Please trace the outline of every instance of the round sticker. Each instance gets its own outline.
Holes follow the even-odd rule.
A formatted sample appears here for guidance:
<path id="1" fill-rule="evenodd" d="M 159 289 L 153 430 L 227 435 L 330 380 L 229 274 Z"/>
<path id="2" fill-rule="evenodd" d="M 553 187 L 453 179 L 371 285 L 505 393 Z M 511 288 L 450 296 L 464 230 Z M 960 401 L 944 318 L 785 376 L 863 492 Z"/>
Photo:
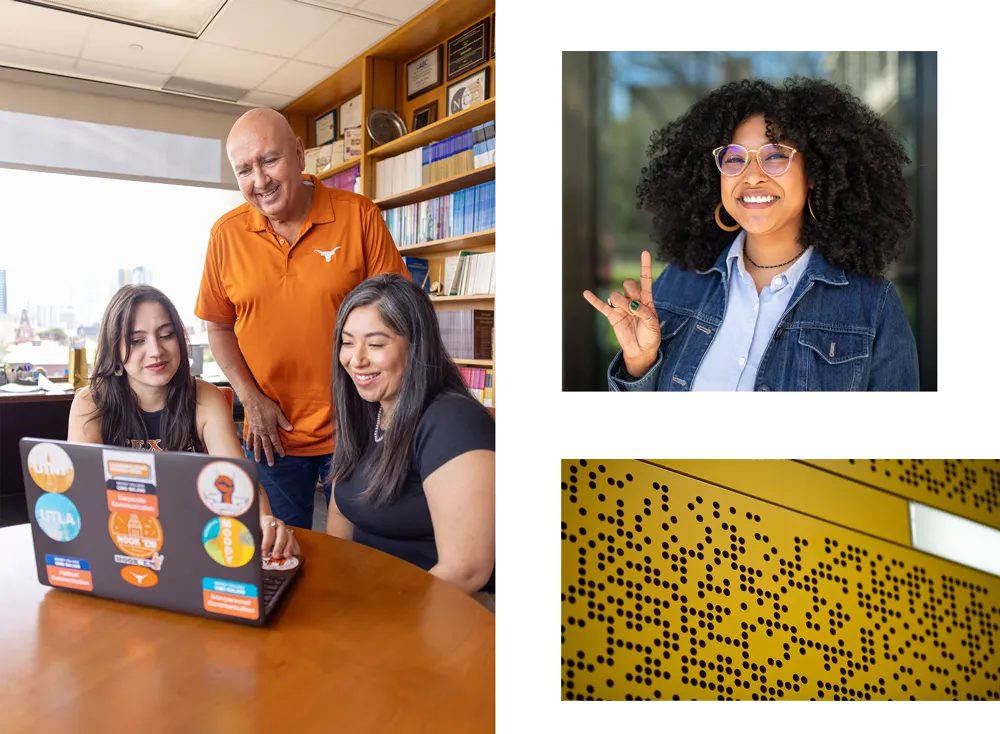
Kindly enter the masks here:
<path id="1" fill-rule="evenodd" d="M 204 504 L 214 513 L 221 516 L 234 517 L 241 515 L 252 505 L 255 493 L 253 484 L 245 471 L 233 463 L 222 461 L 210 463 L 200 471 L 197 482 L 198 492 Z"/>
<path id="2" fill-rule="evenodd" d="M 263 560 L 263 569 L 268 570 L 272 570 L 287 571 L 296 568 L 299 564 L 299 559 L 294 556 L 280 559 L 276 558 L 267 558 Z"/>
<path id="3" fill-rule="evenodd" d="M 158 583 L 158 578 L 155 572 L 149 569 L 138 566 L 127 566 L 121 570 L 121 575 L 125 581 L 134 586 L 146 588 L 154 586 Z"/>
<path id="4" fill-rule="evenodd" d="M 150 558 L 161 549 L 163 542 L 163 529 L 157 518 L 147 514 L 125 513 L 112 512 L 109 518 L 109 532 L 112 539 L 118 548 L 125 553 L 136 558 Z"/>
<path id="5" fill-rule="evenodd" d="M 71 460 L 67 453 L 59 446 L 48 443 L 41 443 L 34 446 L 28 454 L 28 465 L 29 473 L 36 484 L 43 490 L 47 492 L 64 493 L 71 487 L 74 477 L 74 468 Z"/>
<path id="6" fill-rule="evenodd" d="M 212 559 L 223 566 L 232 567 L 239 567 L 248 563 L 254 555 L 255 549 L 254 539 L 247 527 L 237 520 L 225 517 L 211 519 L 203 530 L 202 539 L 206 551 Z"/>
<path id="7" fill-rule="evenodd" d="M 56 541 L 67 542 L 76 538 L 80 531 L 81 521 L 79 513 L 73 502 L 63 494 L 44 494 L 36 501 L 35 512 L 36 522 L 45 534 Z"/>

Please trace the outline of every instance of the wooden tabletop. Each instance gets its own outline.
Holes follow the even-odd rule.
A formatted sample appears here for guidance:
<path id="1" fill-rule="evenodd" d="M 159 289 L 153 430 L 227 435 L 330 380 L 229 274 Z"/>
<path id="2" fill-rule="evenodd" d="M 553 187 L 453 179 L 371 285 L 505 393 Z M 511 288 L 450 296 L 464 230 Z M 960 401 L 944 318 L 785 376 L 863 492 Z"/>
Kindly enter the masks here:
<path id="1" fill-rule="evenodd" d="M 380 732 L 475 733 L 495 731 L 495 628 L 493 615 L 464 594 L 412 565 L 357 544 L 301 529 L 297 533 L 306 563 L 295 586 L 268 627 L 261 629 L 129 605 L 38 584 L 29 525 L 0 529 L 0 732 L 158 732 Z"/>

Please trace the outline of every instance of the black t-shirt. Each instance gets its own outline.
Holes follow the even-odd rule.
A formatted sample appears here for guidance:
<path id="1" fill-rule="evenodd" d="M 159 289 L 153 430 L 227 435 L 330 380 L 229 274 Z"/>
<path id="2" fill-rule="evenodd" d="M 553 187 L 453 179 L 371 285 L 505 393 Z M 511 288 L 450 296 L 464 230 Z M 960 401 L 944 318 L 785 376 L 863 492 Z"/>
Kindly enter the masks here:
<path id="1" fill-rule="evenodd" d="M 431 516 L 422 482 L 437 469 L 452 459 L 473 450 L 495 450 L 495 423 L 488 413 L 469 399 L 453 394 L 441 394 L 434 399 L 421 418 L 414 436 L 411 465 L 400 494 L 392 504 L 378 508 L 360 497 L 367 487 L 363 468 L 382 446 L 371 439 L 358 468 L 351 477 L 335 484 L 335 499 L 339 512 L 354 524 L 354 541 L 382 551 L 428 570 L 437 564 L 438 559 Z M 494 592 L 495 568 L 482 591 Z"/>

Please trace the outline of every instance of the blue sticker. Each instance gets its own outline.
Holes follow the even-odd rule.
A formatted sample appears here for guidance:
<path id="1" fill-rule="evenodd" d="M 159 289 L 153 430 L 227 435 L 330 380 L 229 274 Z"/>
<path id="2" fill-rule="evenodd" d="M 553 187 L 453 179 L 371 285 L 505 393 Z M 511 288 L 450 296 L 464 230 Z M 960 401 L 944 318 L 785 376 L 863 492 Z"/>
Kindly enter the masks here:
<path id="1" fill-rule="evenodd" d="M 229 594 L 240 596 L 258 598 L 258 591 L 256 585 L 204 577 L 203 580 L 203 590 L 213 592 Z"/>
<path id="2" fill-rule="evenodd" d="M 76 538 L 80 531 L 81 521 L 79 513 L 73 502 L 64 495 L 47 493 L 38 498 L 35 508 L 35 519 L 42 531 L 49 537 L 60 542 L 68 542 Z"/>
<path id="3" fill-rule="evenodd" d="M 48 554 L 46 556 L 46 565 L 61 568 L 66 568 L 76 570 L 90 571 L 90 567 L 89 562 L 83 559 L 78 559 Z"/>

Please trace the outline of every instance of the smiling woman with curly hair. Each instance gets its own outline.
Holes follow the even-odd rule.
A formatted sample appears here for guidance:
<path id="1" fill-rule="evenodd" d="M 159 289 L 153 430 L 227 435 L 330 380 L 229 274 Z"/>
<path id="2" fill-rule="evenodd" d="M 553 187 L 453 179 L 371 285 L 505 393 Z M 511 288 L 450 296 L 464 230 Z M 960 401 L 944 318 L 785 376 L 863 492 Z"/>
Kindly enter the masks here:
<path id="1" fill-rule="evenodd" d="M 640 285 L 630 279 L 605 302 L 586 290 L 586 300 L 609 319 L 622 349 L 609 366 L 609 388 L 619 390 L 917 390 L 917 350 L 897 292 L 882 275 L 903 249 L 912 221 L 901 168 L 909 162 L 895 133 L 876 114 L 850 93 L 826 81 L 792 78 L 779 87 L 758 80 L 726 84 L 695 104 L 685 115 L 653 134 L 637 191 L 640 205 L 652 213 L 659 258 L 672 264 L 652 283 L 650 253 L 642 254 Z"/>

